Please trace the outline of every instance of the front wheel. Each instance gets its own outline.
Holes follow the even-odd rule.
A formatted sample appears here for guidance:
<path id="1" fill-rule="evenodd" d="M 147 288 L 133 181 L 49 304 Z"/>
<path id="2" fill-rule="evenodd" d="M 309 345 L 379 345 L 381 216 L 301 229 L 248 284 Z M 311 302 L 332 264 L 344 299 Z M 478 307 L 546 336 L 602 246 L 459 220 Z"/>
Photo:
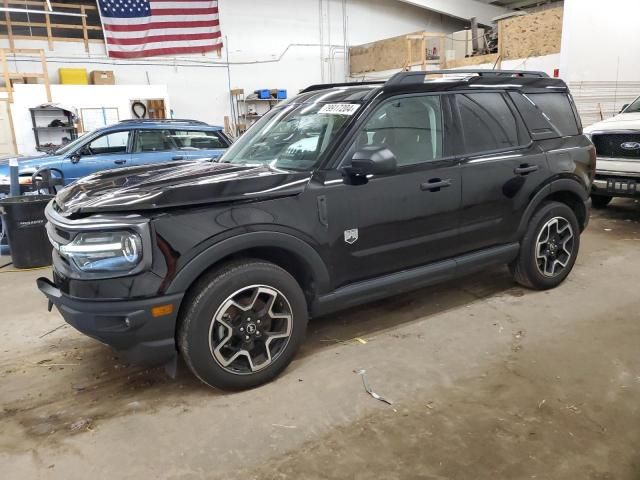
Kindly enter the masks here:
<path id="1" fill-rule="evenodd" d="M 178 346 L 188 366 L 197 377 L 206 384 L 223 389 L 243 389 L 255 387 L 276 377 L 290 363 L 305 338 L 307 322 L 307 307 L 304 295 L 298 283 L 288 272 L 271 263 L 254 260 L 246 260 L 228 264 L 202 278 L 185 299 L 187 307 L 180 319 L 178 334 Z"/>
<path id="2" fill-rule="evenodd" d="M 519 256 L 510 266 L 511 271 L 516 281 L 525 287 L 542 290 L 553 288 L 562 283 L 572 270 L 578 254 L 580 243 L 580 229 L 575 213 L 565 204 L 557 202 L 547 202 L 541 206 L 531 219 L 529 226 L 522 240 Z"/>

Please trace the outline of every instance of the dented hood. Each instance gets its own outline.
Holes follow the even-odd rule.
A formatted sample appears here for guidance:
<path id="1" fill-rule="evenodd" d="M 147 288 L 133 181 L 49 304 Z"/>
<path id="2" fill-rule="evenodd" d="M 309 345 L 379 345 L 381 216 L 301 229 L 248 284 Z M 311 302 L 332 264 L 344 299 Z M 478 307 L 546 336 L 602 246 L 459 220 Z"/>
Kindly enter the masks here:
<path id="1" fill-rule="evenodd" d="M 98 173 L 81 179 L 58 193 L 56 200 L 58 212 L 65 216 L 86 213 L 148 210 L 202 204 L 237 201 L 252 201 L 281 196 L 295 195 L 301 192 L 311 177 L 311 172 L 295 172 L 276 169 L 264 165 L 256 166 L 203 162 L 176 162 L 160 165 L 150 165 L 112 170 Z"/>

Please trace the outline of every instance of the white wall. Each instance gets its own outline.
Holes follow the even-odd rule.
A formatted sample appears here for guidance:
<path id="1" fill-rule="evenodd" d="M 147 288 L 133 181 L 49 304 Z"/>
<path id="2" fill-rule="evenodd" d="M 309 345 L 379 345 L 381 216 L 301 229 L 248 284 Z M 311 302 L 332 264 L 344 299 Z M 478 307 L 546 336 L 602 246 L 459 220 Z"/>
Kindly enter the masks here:
<path id="1" fill-rule="evenodd" d="M 52 102 L 75 108 L 79 117 L 83 108 L 95 108 L 97 98 L 101 107 L 118 109 L 119 119 L 124 120 L 132 117 L 130 110 L 130 101 L 136 99 L 164 99 L 166 108 L 171 108 L 166 86 L 148 85 L 51 85 Z M 45 87 L 41 85 L 28 84 L 30 85 L 15 85 L 14 102 L 11 106 L 17 147 L 19 153 L 24 155 L 37 154 L 29 109 L 47 102 Z"/>
<path id="2" fill-rule="evenodd" d="M 221 29 L 227 41 L 221 59 L 212 54 L 175 58 L 160 58 L 128 61 L 107 59 L 103 44 L 92 42 L 90 56 L 85 55 L 83 43 L 56 42 L 54 51 L 48 52 L 46 42 L 16 41 L 18 47 L 46 49 L 51 81 L 57 82 L 57 67 L 81 67 L 90 70 L 114 70 L 117 84 L 139 85 L 143 84 L 166 85 L 176 118 L 192 118 L 222 125 L 224 116 L 229 114 L 229 75 L 231 88 L 244 88 L 247 93 L 259 88 L 285 88 L 291 97 L 308 85 L 325 81 L 344 81 L 344 44 L 354 45 L 425 29 L 433 31 L 452 32 L 465 26 L 461 21 L 394 0 L 348 0 L 346 9 L 347 17 L 347 36 L 344 35 L 342 0 L 220 0 Z M 40 64 L 18 61 L 21 71 L 37 70 Z M 227 69 L 226 58 L 228 54 L 230 64 Z"/>
<path id="3" fill-rule="evenodd" d="M 617 0 L 605 2 L 601 0 L 565 0 L 560 68 L 562 77 L 568 81 L 585 125 L 613 115 L 618 112 L 622 105 L 640 94 L 640 0 Z"/>

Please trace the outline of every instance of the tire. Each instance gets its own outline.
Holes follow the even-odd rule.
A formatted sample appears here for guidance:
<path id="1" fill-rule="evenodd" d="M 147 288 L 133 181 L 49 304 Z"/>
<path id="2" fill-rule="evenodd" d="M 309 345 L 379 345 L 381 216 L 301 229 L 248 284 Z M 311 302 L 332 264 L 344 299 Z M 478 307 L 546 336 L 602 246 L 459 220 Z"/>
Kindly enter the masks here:
<path id="1" fill-rule="evenodd" d="M 606 208 L 611 201 L 613 197 L 609 196 L 599 195 L 591 195 L 592 203 L 593 208 L 598 209 L 602 209 Z"/>
<path id="2" fill-rule="evenodd" d="M 565 204 L 558 202 L 547 202 L 543 203 L 531 219 L 526 232 L 522 240 L 519 255 L 509 267 L 516 282 L 531 289 L 544 290 L 556 287 L 565 280 L 573 268 L 579 251 L 580 241 L 580 228 L 575 214 L 572 209 Z M 562 243 L 571 235 L 572 240 L 567 240 L 566 251 Z M 549 241 L 545 243 L 545 232 L 549 232 Z M 539 258 L 537 254 L 539 249 L 545 259 Z M 556 235 L 554 230 L 563 232 Z M 566 254 L 570 249 L 571 255 Z M 554 261 L 559 260 L 560 264 Z"/>
<path id="3" fill-rule="evenodd" d="M 207 274 L 194 285 L 184 300 L 186 308 L 182 311 L 178 326 L 177 339 L 178 347 L 191 371 L 203 382 L 209 386 L 227 390 L 238 390 L 252 388 L 270 381 L 283 371 L 291 361 L 305 338 L 308 316 L 305 297 L 297 281 L 287 272 L 274 264 L 263 261 L 247 259 L 226 264 Z"/>

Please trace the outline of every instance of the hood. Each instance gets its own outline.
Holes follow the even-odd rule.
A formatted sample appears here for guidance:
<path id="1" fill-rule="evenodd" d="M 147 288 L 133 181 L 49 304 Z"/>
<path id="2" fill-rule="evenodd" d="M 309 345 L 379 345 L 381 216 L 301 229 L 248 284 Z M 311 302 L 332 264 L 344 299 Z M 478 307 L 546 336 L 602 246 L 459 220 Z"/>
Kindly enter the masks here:
<path id="1" fill-rule="evenodd" d="M 65 216 L 85 213 L 150 210 L 173 207 L 236 201 L 252 201 L 275 197 L 295 195 L 302 191 L 311 177 L 311 172 L 294 172 L 275 169 L 268 166 L 251 166 L 220 163 L 185 161 L 159 165 L 149 165 L 111 170 L 91 175 L 72 184 L 56 195 L 56 203 L 61 214 Z"/>
<path id="2" fill-rule="evenodd" d="M 19 165 L 19 173 L 33 173 L 38 169 L 45 166 L 58 167 L 61 160 L 61 156 L 41 154 L 40 155 L 28 156 L 25 157 L 21 156 L 17 156 Z M 12 158 L 16 158 L 16 156 L 9 156 L 4 158 L 0 159 L 0 175 L 9 175 L 9 163 Z"/>
<path id="3" fill-rule="evenodd" d="M 610 118 L 589 126 L 584 129 L 584 133 L 591 133 L 597 131 L 629 130 L 640 130 L 640 113 L 634 113 L 622 113 Z"/>

